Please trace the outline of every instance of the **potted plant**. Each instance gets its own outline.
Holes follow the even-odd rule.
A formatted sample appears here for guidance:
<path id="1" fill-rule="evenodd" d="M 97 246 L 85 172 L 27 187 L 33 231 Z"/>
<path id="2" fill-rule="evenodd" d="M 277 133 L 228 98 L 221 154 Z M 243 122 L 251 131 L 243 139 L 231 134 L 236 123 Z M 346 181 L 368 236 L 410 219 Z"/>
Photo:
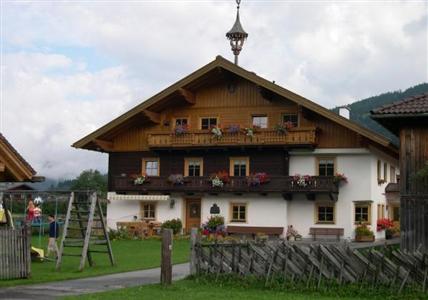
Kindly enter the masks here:
<path id="1" fill-rule="evenodd" d="M 334 176 L 333 182 L 336 184 L 344 183 L 348 183 L 347 177 L 343 174 L 345 173 L 336 173 Z"/>
<path id="2" fill-rule="evenodd" d="M 384 219 L 379 219 L 377 222 L 377 231 L 379 232 L 383 230 L 385 230 L 385 238 L 388 239 L 392 238 L 392 230 L 390 230 L 394 225 L 393 221 L 387 218 L 382 218 Z"/>
<path id="3" fill-rule="evenodd" d="M 149 180 L 148 181 L 148 176 L 145 174 L 141 174 L 143 175 L 131 175 L 131 177 L 133 180 L 134 185 L 143 185 L 143 184 L 148 182 Z"/>
<path id="4" fill-rule="evenodd" d="M 183 185 L 185 183 L 184 176 L 181 174 L 171 174 L 168 178 L 168 182 L 169 182 L 174 185 Z"/>
<path id="5" fill-rule="evenodd" d="M 254 173 L 247 177 L 247 182 L 248 186 L 256 186 L 264 184 L 270 181 L 268 176 L 267 173 L 263 172 L 257 172 L 259 173 Z"/>
<path id="6" fill-rule="evenodd" d="M 212 216 L 207 219 L 209 220 L 203 224 L 202 225 L 202 234 L 205 236 L 212 238 L 218 238 L 219 236 L 223 237 L 225 234 L 224 217 L 222 216 Z"/>
<path id="7" fill-rule="evenodd" d="M 375 238 L 373 231 L 370 230 L 366 224 L 361 224 L 357 226 L 355 230 L 355 241 L 358 242 L 372 242 L 376 239 Z"/>
<path id="8" fill-rule="evenodd" d="M 292 122 L 288 121 L 287 122 L 276 124 L 274 128 L 278 134 L 287 134 L 288 130 L 294 127 L 294 124 Z"/>
<path id="9" fill-rule="evenodd" d="M 190 127 L 186 124 L 182 124 L 184 125 L 177 125 L 174 130 L 174 133 L 176 136 L 183 135 L 188 132 L 189 128 Z"/>
<path id="10" fill-rule="evenodd" d="M 214 139 L 220 140 L 222 138 L 223 134 L 222 130 L 220 126 L 214 126 L 211 128 L 211 132 L 212 134 Z"/>
<path id="11" fill-rule="evenodd" d="M 239 133 L 241 129 L 240 130 L 240 125 L 236 124 L 231 124 L 233 125 L 229 125 L 227 129 L 227 132 L 231 134 L 235 134 Z"/>
<path id="12" fill-rule="evenodd" d="M 229 182 L 229 175 L 227 171 L 223 170 L 213 174 L 210 176 L 210 180 L 212 185 L 212 187 L 223 187 L 224 185 L 225 184 Z"/>
<path id="13" fill-rule="evenodd" d="M 292 179 L 292 184 L 293 186 L 296 185 L 300 187 L 305 187 L 311 183 L 312 178 L 313 177 L 309 175 L 305 175 L 295 174 Z"/>
<path id="14" fill-rule="evenodd" d="M 255 126 L 253 127 L 244 128 L 244 132 L 246 136 L 250 137 L 252 139 L 255 135 L 255 134 L 257 127 Z"/>

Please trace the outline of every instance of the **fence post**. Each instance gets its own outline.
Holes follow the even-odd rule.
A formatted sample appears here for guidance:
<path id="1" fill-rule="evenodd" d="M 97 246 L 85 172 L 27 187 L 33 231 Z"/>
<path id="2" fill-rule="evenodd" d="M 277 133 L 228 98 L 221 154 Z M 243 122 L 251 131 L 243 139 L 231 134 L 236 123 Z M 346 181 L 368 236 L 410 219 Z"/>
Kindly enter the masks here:
<path id="1" fill-rule="evenodd" d="M 172 239 L 173 233 L 172 229 L 163 229 L 162 236 L 161 270 L 161 284 L 164 285 L 170 285 L 172 281 Z"/>
<path id="2" fill-rule="evenodd" d="M 197 251 L 196 246 L 199 241 L 198 238 L 198 228 L 192 228 L 191 231 L 190 241 L 191 245 L 190 259 L 190 275 L 194 275 L 197 274 L 197 260 L 198 262 Z"/>

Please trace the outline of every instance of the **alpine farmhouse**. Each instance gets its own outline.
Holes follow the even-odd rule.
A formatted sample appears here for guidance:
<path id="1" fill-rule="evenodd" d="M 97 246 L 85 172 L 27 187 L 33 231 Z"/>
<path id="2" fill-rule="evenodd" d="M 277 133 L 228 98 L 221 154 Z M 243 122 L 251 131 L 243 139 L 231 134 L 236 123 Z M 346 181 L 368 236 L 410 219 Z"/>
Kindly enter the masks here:
<path id="1" fill-rule="evenodd" d="M 388 183 L 395 183 L 398 172 L 398 149 L 385 138 L 315 103 L 218 56 L 215 60 L 128 111 L 72 145 L 77 148 L 109 153 L 108 173 L 109 183 L 107 218 L 109 227 L 116 228 L 116 222 L 140 220 L 161 222 L 175 218 L 181 219 L 186 233 L 193 227 L 199 227 L 214 213 L 224 217 L 228 233 L 239 233 L 284 235 L 289 224 L 304 237 L 309 237 L 310 228 L 331 228 L 339 231 L 342 238 L 353 239 L 355 227 L 362 222 L 367 223 L 380 239 L 385 233 L 376 233 L 376 220 L 388 216 L 385 188 Z"/>

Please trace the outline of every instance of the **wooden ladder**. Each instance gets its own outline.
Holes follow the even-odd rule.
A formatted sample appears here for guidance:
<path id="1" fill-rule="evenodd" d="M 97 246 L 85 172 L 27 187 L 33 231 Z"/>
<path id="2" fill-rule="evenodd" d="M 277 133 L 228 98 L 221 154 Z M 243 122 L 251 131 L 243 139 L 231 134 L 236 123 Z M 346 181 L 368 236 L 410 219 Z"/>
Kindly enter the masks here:
<path id="1" fill-rule="evenodd" d="M 96 193 L 78 193 L 72 192 L 70 196 L 67 212 L 56 265 L 56 269 L 60 271 L 63 256 L 76 256 L 80 257 L 80 261 L 79 272 L 84 269 L 86 260 L 88 260 L 89 266 L 93 266 L 94 262 L 91 253 L 108 253 L 111 265 L 115 265 L 112 249 L 107 230 L 100 202 Z M 65 247 L 74 248 L 82 248 L 81 253 L 64 253 Z M 99 249 L 99 246 L 106 246 L 107 249 Z"/>

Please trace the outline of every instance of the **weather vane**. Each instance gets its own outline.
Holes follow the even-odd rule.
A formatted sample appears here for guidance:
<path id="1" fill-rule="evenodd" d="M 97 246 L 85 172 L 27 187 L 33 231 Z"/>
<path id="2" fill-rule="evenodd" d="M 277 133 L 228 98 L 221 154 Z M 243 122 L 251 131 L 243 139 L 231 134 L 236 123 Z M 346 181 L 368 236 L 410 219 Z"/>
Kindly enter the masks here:
<path id="1" fill-rule="evenodd" d="M 231 30 L 226 33 L 226 37 L 230 40 L 231 49 L 235 57 L 234 61 L 237 66 L 238 63 L 238 58 L 239 54 L 242 49 L 244 42 L 248 36 L 248 33 L 245 32 L 240 22 L 239 12 L 241 0 L 236 0 L 237 6 L 237 13 L 235 22 Z"/>

